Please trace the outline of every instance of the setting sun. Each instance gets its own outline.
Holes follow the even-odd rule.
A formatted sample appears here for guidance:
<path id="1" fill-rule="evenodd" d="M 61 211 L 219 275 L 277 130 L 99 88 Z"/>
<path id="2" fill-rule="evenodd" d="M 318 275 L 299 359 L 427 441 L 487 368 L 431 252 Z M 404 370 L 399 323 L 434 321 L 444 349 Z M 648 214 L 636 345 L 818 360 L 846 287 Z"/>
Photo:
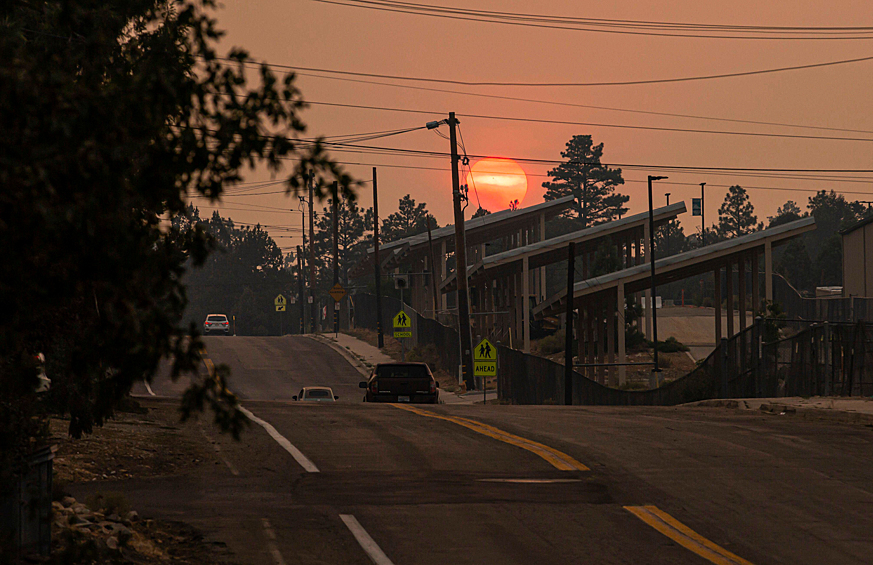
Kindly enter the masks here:
<path id="1" fill-rule="evenodd" d="M 482 207 L 493 212 L 510 208 L 510 203 L 515 200 L 522 201 L 527 191 L 527 179 L 524 171 L 514 160 L 501 158 L 486 158 L 475 163 L 467 177 L 466 181 L 469 186 L 469 196 L 471 205 L 476 207 L 480 201 Z M 475 200 L 477 192 L 479 201 Z"/>

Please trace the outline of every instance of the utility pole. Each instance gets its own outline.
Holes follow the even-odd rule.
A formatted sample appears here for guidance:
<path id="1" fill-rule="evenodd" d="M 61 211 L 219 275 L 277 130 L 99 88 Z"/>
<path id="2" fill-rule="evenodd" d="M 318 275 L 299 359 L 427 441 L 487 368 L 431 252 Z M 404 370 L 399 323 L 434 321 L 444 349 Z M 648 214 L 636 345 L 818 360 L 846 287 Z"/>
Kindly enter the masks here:
<path id="1" fill-rule="evenodd" d="M 333 276 L 333 285 L 339 284 L 338 238 L 338 181 L 334 181 L 333 186 L 332 211 L 333 219 L 333 257 L 334 261 Z M 339 312 L 338 310 L 339 302 L 335 302 L 333 314 L 334 335 L 338 335 L 339 323 Z"/>
<path id="2" fill-rule="evenodd" d="M 459 337 L 461 349 L 462 374 L 468 390 L 472 390 L 476 387 L 473 376 L 472 349 L 472 337 L 471 333 L 468 289 L 465 232 L 463 211 L 461 207 L 461 200 L 459 170 L 459 159 L 457 147 L 457 135 L 456 131 L 458 123 L 454 112 L 450 112 L 447 121 L 450 131 L 451 164 L 452 172 L 454 221 L 455 225 L 455 245 L 458 321 Z"/>
<path id="3" fill-rule="evenodd" d="M 669 246 L 670 222 L 665 223 L 665 256 L 670 256 Z M 670 197 L 671 193 L 665 193 L 667 206 L 671 205 L 670 204 Z"/>
<path id="4" fill-rule="evenodd" d="M 310 273 L 309 288 L 310 316 L 311 332 L 316 334 L 316 306 L 314 301 L 315 271 L 314 231 L 313 194 L 313 189 L 314 173 L 309 179 L 309 229 L 310 239 L 309 243 L 310 249 L 310 263 L 309 267 Z"/>
<path id="5" fill-rule="evenodd" d="M 374 258 L 377 322 L 378 348 L 384 348 L 384 340 L 382 324 L 381 264 L 379 250 L 379 225 L 378 204 L 377 181 L 377 169 L 373 166 L 372 173 L 373 195 L 373 228 Z"/>
<path id="6" fill-rule="evenodd" d="M 432 275 L 431 285 L 433 289 L 433 319 L 438 320 L 437 312 L 438 308 L 438 287 L 437 289 L 438 280 L 436 276 L 436 267 L 435 256 L 432 239 L 431 216 L 428 214 L 427 221 L 428 242 L 429 248 L 429 252 L 431 267 L 430 271 Z"/>
<path id="7" fill-rule="evenodd" d="M 300 333 L 305 334 L 305 315 L 304 268 L 303 263 L 305 251 L 305 240 L 303 246 L 297 246 L 298 266 L 299 303 L 300 325 Z"/>
<path id="8" fill-rule="evenodd" d="M 564 384 L 565 392 L 564 405 L 572 405 L 573 393 L 573 355 L 572 351 L 573 337 L 573 317 L 575 268 L 574 264 L 576 251 L 575 250 L 575 242 L 571 241 L 568 246 L 567 275 L 567 288 L 565 298 L 567 302 L 565 314 L 565 379 Z"/>
<path id="9" fill-rule="evenodd" d="M 652 185 L 653 181 L 662 180 L 668 178 L 663 176 L 654 176 L 648 175 L 649 222 L 650 251 L 651 255 L 650 261 L 651 269 L 651 303 L 646 306 L 651 308 L 654 351 L 653 353 L 654 361 L 653 375 L 656 387 L 659 383 L 658 374 L 660 371 L 659 367 L 658 350 L 656 307 L 656 258 L 654 244 L 654 230 L 653 207 Z"/>
<path id="10" fill-rule="evenodd" d="M 700 183 L 701 191 L 701 236 L 702 246 L 706 246 L 705 223 L 705 210 L 704 189 L 706 182 Z"/>

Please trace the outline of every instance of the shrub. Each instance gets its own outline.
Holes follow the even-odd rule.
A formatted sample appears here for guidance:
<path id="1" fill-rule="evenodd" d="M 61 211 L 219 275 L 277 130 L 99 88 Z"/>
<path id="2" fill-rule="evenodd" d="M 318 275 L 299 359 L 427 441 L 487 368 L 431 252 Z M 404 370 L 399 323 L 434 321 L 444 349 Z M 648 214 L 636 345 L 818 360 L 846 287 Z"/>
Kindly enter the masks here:
<path id="1" fill-rule="evenodd" d="M 548 355 L 564 351 L 565 347 L 565 333 L 563 329 L 558 331 L 551 335 L 540 340 L 537 347 L 541 355 Z"/>
<path id="2" fill-rule="evenodd" d="M 690 349 L 680 342 L 674 337 L 671 336 L 665 341 L 658 343 L 658 351 L 665 353 L 682 352 L 687 351 Z"/>

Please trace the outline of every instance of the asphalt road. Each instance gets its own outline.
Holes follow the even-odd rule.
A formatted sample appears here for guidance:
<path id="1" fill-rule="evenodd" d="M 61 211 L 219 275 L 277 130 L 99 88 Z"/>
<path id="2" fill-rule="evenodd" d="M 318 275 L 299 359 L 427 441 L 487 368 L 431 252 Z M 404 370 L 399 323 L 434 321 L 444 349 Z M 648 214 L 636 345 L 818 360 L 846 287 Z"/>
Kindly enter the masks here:
<path id="1" fill-rule="evenodd" d="M 776 563 L 780 564 L 873 563 L 873 430 L 866 426 L 823 424 L 779 416 L 709 408 L 632 408 L 480 405 L 423 407 L 416 412 L 392 406 L 357 403 L 308 405 L 284 401 L 303 384 L 335 384 L 336 388 L 356 386 L 358 375 L 336 352 L 304 338 L 213 338 L 206 345 L 215 362 L 229 362 L 245 407 L 274 430 L 253 426 L 238 443 L 213 433 L 227 465 L 189 475 L 128 482 L 122 486 L 131 503 L 143 513 L 184 520 L 203 530 L 209 540 L 222 540 L 241 563 L 380 563 L 380 553 L 394 564 L 498 563 L 502 564 L 631 563 L 635 564 Z M 298 455 L 293 455 L 276 437 L 286 440 Z M 307 472 L 306 460 L 319 471 Z M 164 392 L 158 380 L 151 388 Z"/>

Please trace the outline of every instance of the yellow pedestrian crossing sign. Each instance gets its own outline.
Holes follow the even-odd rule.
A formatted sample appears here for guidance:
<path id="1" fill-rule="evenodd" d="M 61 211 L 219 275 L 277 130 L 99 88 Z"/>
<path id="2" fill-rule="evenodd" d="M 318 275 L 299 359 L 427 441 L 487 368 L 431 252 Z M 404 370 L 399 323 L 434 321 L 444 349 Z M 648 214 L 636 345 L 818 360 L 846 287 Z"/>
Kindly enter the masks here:
<path id="1" fill-rule="evenodd" d="M 483 339 L 474 349 L 474 376 L 482 376 L 484 377 L 497 375 L 497 349 L 487 339 Z"/>
<path id="2" fill-rule="evenodd" d="M 285 297 L 280 293 L 274 300 L 274 304 L 277 312 L 284 312 L 286 309 L 286 301 Z"/>
<path id="3" fill-rule="evenodd" d="M 396 338 L 411 338 L 412 336 L 411 328 L 412 326 L 410 317 L 405 312 L 401 311 L 393 318 L 394 336 Z"/>

